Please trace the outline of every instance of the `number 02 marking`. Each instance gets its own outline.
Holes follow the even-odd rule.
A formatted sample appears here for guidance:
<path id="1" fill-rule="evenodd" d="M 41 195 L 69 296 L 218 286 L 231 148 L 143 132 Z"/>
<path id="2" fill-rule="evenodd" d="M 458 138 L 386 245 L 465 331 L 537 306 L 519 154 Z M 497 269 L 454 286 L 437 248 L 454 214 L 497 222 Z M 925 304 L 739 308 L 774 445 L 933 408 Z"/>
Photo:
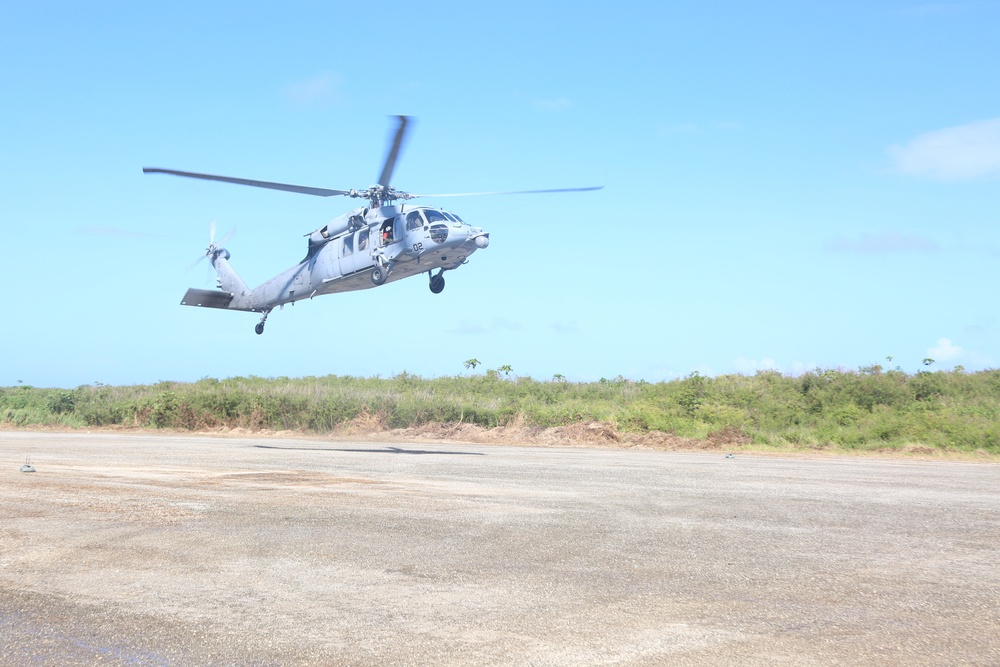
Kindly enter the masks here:
<path id="1" fill-rule="evenodd" d="M 423 248 L 423 244 L 421 243 L 414 243 L 412 247 L 414 252 L 421 252 Z"/>

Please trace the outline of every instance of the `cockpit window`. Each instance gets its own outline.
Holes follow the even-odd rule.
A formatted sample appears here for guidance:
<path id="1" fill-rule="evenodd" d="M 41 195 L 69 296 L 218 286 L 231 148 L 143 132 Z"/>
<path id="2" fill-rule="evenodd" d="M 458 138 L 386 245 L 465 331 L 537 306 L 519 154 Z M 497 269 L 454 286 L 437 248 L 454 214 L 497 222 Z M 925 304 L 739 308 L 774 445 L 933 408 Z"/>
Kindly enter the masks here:
<path id="1" fill-rule="evenodd" d="M 451 215 L 459 222 L 465 224 L 463 220 L 457 214 L 453 214 L 453 213 L 449 215 Z"/>
<path id="2" fill-rule="evenodd" d="M 422 227 L 424 223 L 419 211 L 415 210 L 408 213 L 406 217 L 406 228 L 408 232 Z"/>
<path id="3" fill-rule="evenodd" d="M 439 211 L 431 209 L 425 209 L 424 213 L 427 218 L 428 222 L 432 223 L 437 222 L 448 222 L 448 219 Z"/>

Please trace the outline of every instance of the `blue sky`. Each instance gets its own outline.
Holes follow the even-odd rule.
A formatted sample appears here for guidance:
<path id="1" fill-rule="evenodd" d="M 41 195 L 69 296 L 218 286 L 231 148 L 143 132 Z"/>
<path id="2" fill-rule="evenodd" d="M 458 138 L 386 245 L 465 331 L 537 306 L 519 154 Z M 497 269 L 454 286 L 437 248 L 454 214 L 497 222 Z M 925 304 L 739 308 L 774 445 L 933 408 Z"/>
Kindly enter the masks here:
<path id="1" fill-rule="evenodd" d="M 616 376 L 660 382 L 685 375 L 890 365 L 912 372 L 929 356 L 938 368 L 993 369 L 1000 361 L 1000 85 L 1000 2 L 867 2 L 543 3 L 160 3 L 5 3 L 0 10 L 0 277 L 8 288 L 0 340 L 0 385 L 126 384 L 236 376 L 459 374 L 468 358 L 543 380 L 558 374 L 580 381 Z M 306 251 L 304 235 L 354 206 L 353 202 L 140 173 L 152 166 L 340 189 L 367 187 L 378 178 L 394 113 L 417 117 L 392 182 L 410 192 L 465 192 L 605 185 L 601 192 L 430 200 L 491 231 L 491 245 L 453 273 L 443 294 L 433 296 L 420 276 L 362 292 L 323 297 L 272 313 L 263 337 L 253 333 L 257 315 L 180 307 L 187 287 L 213 287 L 203 264 L 188 270 L 207 244 L 210 220 L 237 233 L 227 243 L 233 265 L 252 286 L 296 263 Z"/>

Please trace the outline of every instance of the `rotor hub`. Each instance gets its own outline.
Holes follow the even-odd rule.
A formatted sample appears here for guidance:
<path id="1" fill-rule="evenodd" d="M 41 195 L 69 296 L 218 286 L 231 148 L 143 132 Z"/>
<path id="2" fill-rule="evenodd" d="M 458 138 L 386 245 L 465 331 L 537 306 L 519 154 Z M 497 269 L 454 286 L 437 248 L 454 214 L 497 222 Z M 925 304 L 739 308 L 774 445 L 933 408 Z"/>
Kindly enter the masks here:
<path id="1" fill-rule="evenodd" d="M 398 200 L 408 200 L 414 198 L 414 195 L 397 189 L 390 185 L 389 186 L 379 184 L 360 191 L 353 189 L 349 191 L 349 196 L 355 198 L 363 198 L 368 199 L 371 208 L 377 208 L 394 202 Z"/>

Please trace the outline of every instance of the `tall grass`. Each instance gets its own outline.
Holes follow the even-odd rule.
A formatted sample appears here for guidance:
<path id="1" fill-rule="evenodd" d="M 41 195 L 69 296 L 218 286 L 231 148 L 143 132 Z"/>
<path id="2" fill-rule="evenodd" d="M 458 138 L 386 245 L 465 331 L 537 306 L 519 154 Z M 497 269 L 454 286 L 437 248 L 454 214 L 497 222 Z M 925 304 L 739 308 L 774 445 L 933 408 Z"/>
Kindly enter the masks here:
<path id="1" fill-rule="evenodd" d="M 325 433 L 365 415 L 376 415 L 390 427 L 410 427 L 432 422 L 467 422 L 489 428 L 514 423 L 545 427 L 588 421 L 608 422 L 623 432 L 661 431 L 695 439 L 722 430 L 739 433 L 758 444 L 785 447 L 885 448 L 915 444 L 945 450 L 981 450 L 1000 454 L 1000 369 L 966 373 L 957 370 L 909 374 L 873 366 L 856 371 L 820 370 L 793 377 L 774 372 L 706 377 L 694 373 L 684 379 L 661 383 L 633 382 L 620 377 L 593 383 L 537 381 L 527 377 L 507 379 L 497 373 L 424 379 L 404 372 L 388 379 L 337 376 L 269 379 L 254 377 L 134 386 L 85 385 L 73 390 L 35 388 L 28 386 L 0 388 L 0 421 L 17 426 L 54 425 L 73 427 L 123 426 L 198 430 L 224 427 Z"/>

